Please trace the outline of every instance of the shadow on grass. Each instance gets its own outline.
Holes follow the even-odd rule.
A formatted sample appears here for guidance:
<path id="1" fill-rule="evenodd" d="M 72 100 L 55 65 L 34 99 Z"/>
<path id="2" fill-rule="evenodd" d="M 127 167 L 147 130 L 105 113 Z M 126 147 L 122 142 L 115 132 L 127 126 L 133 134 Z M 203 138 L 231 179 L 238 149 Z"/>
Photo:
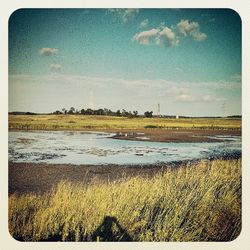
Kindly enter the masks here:
<path id="1" fill-rule="evenodd" d="M 116 217 L 106 216 L 105 216 L 102 223 L 101 224 L 95 231 L 92 235 L 92 240 L 95 241 L 112 241 L 133 241 L 132 237 L 128 234 L 126 230 L 120 225 Z"/>
<path id="2" fill-rule="evenodd" d="M 87 235 L 83 235 L 78 239 L 81 241 L 90 241 L 94 242 L 103 241 L 109 242 L 108 241 L 112 242 L 125 241 L 133 241 L 132 237 L 128 234 L 126 230 L 121 226 L 116 218 L 117 217 L 105 216 L 102 222 L 98 228 L 91 234 Z M 76 237 L 75 232 L 68 233 L 67 237 L 63 239 L 62 233 L 63 229 L 64 228 L 62 228 L 60 233 L 49 235 L 45 238 L 37 241 L 44 242 L 48 242 L 69 241 L 75 241 Z M 31 237 L 26 237 L 24 238 L 20 236 L 11 236 L 15 239 L 22 242 L 25 241 L 33 241 Z"/>

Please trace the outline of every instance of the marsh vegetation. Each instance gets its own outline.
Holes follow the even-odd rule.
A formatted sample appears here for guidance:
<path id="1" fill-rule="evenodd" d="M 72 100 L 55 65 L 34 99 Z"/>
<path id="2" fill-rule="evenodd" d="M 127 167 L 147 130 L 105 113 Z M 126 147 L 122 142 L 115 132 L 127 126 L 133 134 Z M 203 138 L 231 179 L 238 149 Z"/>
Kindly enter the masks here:
<path id="1" fill-rule="evenodd" d="M 163 118 L 155 117 L 151 118 L 139 117 L 135 118 L 111 116 L 82 115 L 9 115 L 9 129 L 34 130 L 115 130 L 119 129 L 123 130 L 130 129 L 210 129 L 237 130 L 241 130 L 241 118 L 182 118 L 178 119 L 170 118 Z"/>
<path id="2" fill-rule="evenodd" d="M 167 170 L 163 173 L 150 178 L 135 177 L 125 178 L 107 183 L 94 181 L 89 185 L 65 181 L 61 182 L 49 191 L 42 194 L 31 193 L 27 194 L 12 194 L 9 198 L 9 231 L 14 238 L 23 241 L 134 241 L 231 241 L 239 235 L 241 228 L 241 160 L 216 160 L 214 161 L 202 161 L 197 164 Z"/>

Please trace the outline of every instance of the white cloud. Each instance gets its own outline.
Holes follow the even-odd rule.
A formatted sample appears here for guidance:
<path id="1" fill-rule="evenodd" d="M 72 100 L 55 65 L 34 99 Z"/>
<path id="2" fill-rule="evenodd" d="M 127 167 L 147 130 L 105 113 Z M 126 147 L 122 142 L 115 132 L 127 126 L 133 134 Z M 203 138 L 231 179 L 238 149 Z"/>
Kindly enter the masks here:
<path id="1" fill-rule="evenodd" d="M 100 89 L 110 88 L 114 89 L 118 89 L 120 90 L 125 89 L 138 94 L 145 90 L 149 90 L 150 92 L 155 91 L 160 91 L 165 88 L 175 85 L 169 81 L 158 79 L 151 80 L 147 79 L 138 79 L 136 80 L 116 78 L 106 78 L 92 77 L 81 75 L 54 74 L 49 74 L 47 75 L 10 75 L 9 78 L 10 82 L 15 83 L 41 83 L 46 84 L 46 83 L 50 84 L 55 83 L 62 84 L 75 85 L 89 87 L 96 87 Z"/>
<path id="2" fill-rule="evenodd" d="M 178 32 L 182 35 L 185 36 L 189 36 L 193 37 L 194 40 L 199 41 L 204 41 L 207 37 L 208 36 L 204 33 L 200 32 L 200 27 L 198 23 L 199 22 L 189 22 L 189 20 L 181 20 L 177 25 Z"/>
<path id="3" fill-rule="evenodd" d="M 192 35 L 194 39 L 195 40 L 201 42 L 199 41 L 204 41 L 207 37 L 208 36 L 204 33 L 198 32 L 193 33 Z"/>
<path id="4" fill-rule="evenodd" d="M 201 88 L 201 87 L 213 90 L 226 90 L 237 91 L 241 90 L 242 86 L 241 85 L 241 81 L 231 78 L 231 80 L 229 81 L 222 81 L 222 80 L 215 82 L 209 82 L 197 83 L 195 84 L 196 88 Z"/>
<path id="5" fill-rule="evenodd" d="M 208 95 L 191 94 L 180 94 L 175 97 L 175 100 L 181 102 L 201 102 L 205 103 L 216 102 L 223 100 L 221 98 L 217 98 L 213 96 L 206 94 Z"/>
<path id="6" fill-rule="evenodd" d="M 205 95 L 201 97 L 201 100 L 205 102 L 208 102 L 219 101 L 219 99 L 214 97 L 210 95 Z"/>
<path id="7" fill-rule="evenodd" d="M 166 27 L 161 31 L 160 30 L 159 35 L 156 39 L 156 44 L 158 45 L 163 44 L 169 46 L 177 46 L 179 44 L 179 40 L 175 33 L 174 34 L 173 30 L 167 27 Z"/>
<path id="8" fill-rule="evenodd" d="M 191 23 L 187 20 L 181 20 L 177 25 L 178 30 L 181 34 L 185 36 L 189 35 L 193 32 L 195 32 L 198 28 L 199 30 L 199 24 L 196 22 L 191 22 Z"/>
<path id="9" fill-rule="evenodd" d="M 148 24 L 149 20 L 147 19 L 143 20 L 140 24 L 140 27 L 143 28 L 145 28 Z"/>
<path id="10" fill-rule="evenodd" d="M 189 94 L 181 94 L 175 97 L 176 101 L 187 102 L 192 102 L 196 101 L 196 98 L 193 96 Z"/>
<path id="11" fill-rule="evenodd" d="M 113 13 L 118 13 L 118 14 L 121 18 L 124 23 L 128 22 L 129 21 L 133 18 L 139 13 L 139 9 L 132 8 L 124 9 L 120 9 L 116 8 L 118 9 L 110 8 L 112 9 L 108 9 L 108 12 Z"/>
<path id="12" fill-rule="evenodd" d="M 140 33 L 134 35 L 133 40 L 137 41 L 139 44 L 144 45 L 148 45 L 151 38 L 156 36 L 159 32 L 161 30 L 153 28 L 155 29 L 153 29 L 149 30 L 140 32 Z"/>
<path id="13" fill-rule="evenodd" d="M 54 74 L 50 74 L 46 75 L 8 75 L 11 82 L 36 82 L 40 81 L 46 83 L 46 82 L 55 81 L 66 82 L 68 83 L 77 82 L 80 84 L 87 84 L 85 83 L 93 84 L 97 86 L 105 86 L 113 84 L 115 86 L 125 86 L 129 88 L 133 88 L 136 87 L 141 88 L 145 88 L 143 87 L 154 89 L 161 90 L 161 97 L 172 96 L 176 96 L 180 95 L 185 94 L 191 95 L 192 90 L 196 90 L 196 92 L 204 93 L 205 92 L 218 92 L 222 89 L 226 91 L 237 91 L 241 90 L 241 86 L 240 82 L 230 81 L 201 82 L 175 82 L 163 79 L 151 79 L 153 80 L 146 79 L 142 79 L 132 80 L 117 78 L 107 78 L 93 77 L 82 75 L 55 74 Z"/>
<path id="14" fill-rule="evenodd" d="M 139 33 L 135 34 L 132 40 L 137 41 L 139 44 L 144 45 L 148 45 L 154 36 L 154 41 L 156 45 L 163 45 L 171 47 L 174 46 L 178 46 L 182 37 L 190 36 L 191 37 L 196 41 L 200 41 L 198 42 L 204 41 L 207 37 L 208 36 L 204 33 L 200 32 L 200 27 L 198 23 L 196 22 L 190 22 L 187 20 L 182 20 L 176 25 L 178 26 L 171 26 L 171 28 L 167 27 L 164 22 L 161 22 L 159 27 L 151 29 L 152 30 L 146 30 Z M 142 24 L 145 20 L 141 23 Z"/>
<path id="15" fill-rule="evenodd" d="M 197 102 L 201 103 L 205 103 L 216 102 L 224 100 L 223 97 L 219 98 L 215 96 L 217 91 L 217 90 L 210 86 L 211 83 L 207 84 L 203 83 L 191 83 L 193 82 L 188 83 L 180 82 L 177 87 L 176 85 L 178 84 L 173 82 L 169 82 L 169 83 L 165 85 L 167 87 L 165 91 L 161 91 L 160 97 L 164 98 L 171 99 L 175 102 L 181 102 L 186 103 L 190 102 L 197 103 Z M 211 91 L 215 93 L 213 95 L 207 93 L 211 93 Z M 213 82 L 214 86 L 215 85 L 219 83 Z"/>
<path id="16" fill-rule="evenodd" d="M 161 30 L 160 28 L 154 28 L 150 30 L 143 31 L 139 33 L 135 34 L 132 40 L 137 41 L 139 44 L 144 45 L 148 45 L 152 39 L 152 38 L 156 38 L 154 40 L 155 44 L 160 45 L 172 46 L 176 46 L 179 44 L 179 40 L 173 30 L 167 27 L 165 27 Z"/>
<path id="17" fill-rule="evenodd" d="M 177 96 L 178 95 L 187 94 L 189 90 L 189 88 L 184 86 L 180 86 L 182 87 L 178 86 L 178 88 L 175 83 L 170 83 L 170 85 L 167 90 L 166 90 L 164 94 L 160 95 L 163 97 Z"/>
<path id="18" fill-rule="evenodd" d="M 60 64 L 51 64 L 50 67 L 51 70 L 54 71 L 60 71 L 62 67 Z"/>
<path id="19" fill-rule="evenodd" d="M 57 53 L 58 51 L 58 49 L 54 48 L 41 48 L 39 51 L 40 54 L 42 55 L 49 56 Z"/>

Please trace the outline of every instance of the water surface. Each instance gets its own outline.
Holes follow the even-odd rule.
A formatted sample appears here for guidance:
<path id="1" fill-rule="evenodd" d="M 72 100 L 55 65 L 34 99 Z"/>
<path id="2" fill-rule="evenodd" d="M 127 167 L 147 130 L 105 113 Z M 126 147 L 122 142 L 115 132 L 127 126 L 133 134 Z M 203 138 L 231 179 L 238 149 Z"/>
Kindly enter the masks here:
<path id="1" fill-rule="evenodd" d="M 55 131 L 51 132 L 37 131 L 23 131 L 13 132 L 9 132 L 9 161 L 14 162 L 40 163 L 67 164 L 76 164 L 74 165 L 86 164 L 153 164 L 165 162 L 170 162 L 186 160 L 193 160 L 224 156 L 230 154 L 241 154 L 241 136 L 216 136 L 216 138 L 220 138 L 224 140 L 220 142 L 186 143 L 156 142 L 142 141 L 119 140 L 110 138 L 115 134 L 98 132 L 69 132 Z"/>

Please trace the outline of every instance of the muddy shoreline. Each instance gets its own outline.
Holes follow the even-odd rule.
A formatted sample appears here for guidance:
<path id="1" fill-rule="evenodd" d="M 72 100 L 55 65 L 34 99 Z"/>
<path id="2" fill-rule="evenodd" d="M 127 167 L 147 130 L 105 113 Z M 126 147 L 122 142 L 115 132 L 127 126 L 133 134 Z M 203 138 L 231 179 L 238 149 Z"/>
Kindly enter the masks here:
<path id="1" fill-rule="evenodd" d="M 168 168 L 174 169 L 178 167 L 188 167 L 200 161 L 209 161 L 217 158 L 208 158 L 210 159 L 196 160 L 176 161 L 176 162 L 141 165 L 118 165 L 114 164 L 100 165 L 82 165 L 60 164 L 32 163 L 17 163 L 9 162 L 8 180 L 9 186 L 9 195 L 14 193 L 18 194 L 35 193 L 43 193 L 50 190 L 54 186 L 61 181 L 66 181 L 88 185 L 93 182 L 109 182 L 118 181 L 122 179 L 138 176 L 146 178 L 151 178 L 157 174 L 163 174 Z M 218 158 L 223 160 L 236 159 L 241 158 L 241 154 L 228 154 Z"/>
<path id="2" fill-rule="evenodd" d="M 111 182 L 126 177 L 138 176 L 149 177 L 154 175 L 171 166 L 153 166 L 149 165 L 145 166 L 133 165 L 129 166 L 129 165 L 82 165 L 56 164 L 34 163 L 9 163 L 9 195 L 14 193 L 21 194 L 33 192 L 36 193 L 42 193 L 49 190 L 58 183 L 63 180 L 75 183 L 82 183 L 87 185 L 93 182 Z"/>
<path id="3" fill-rule="evenodd" d="M 216 138 L 209 138 L 216 136 L 241 136 L 241 131 L 235 130 L 210 130 L 188 129 L 161 129 L 163 130 L 155 129 L 150 130 L 146 129 L 144 130 L 135 130 L 119 131 L 115 133 L 117 134 L 111 138 L 125 140 L 145 141 L 162 142 L 178 142 L 182 143 L 189 142 L 195 143 L 196 142 L 220 142 L 224 139 Z"/>

